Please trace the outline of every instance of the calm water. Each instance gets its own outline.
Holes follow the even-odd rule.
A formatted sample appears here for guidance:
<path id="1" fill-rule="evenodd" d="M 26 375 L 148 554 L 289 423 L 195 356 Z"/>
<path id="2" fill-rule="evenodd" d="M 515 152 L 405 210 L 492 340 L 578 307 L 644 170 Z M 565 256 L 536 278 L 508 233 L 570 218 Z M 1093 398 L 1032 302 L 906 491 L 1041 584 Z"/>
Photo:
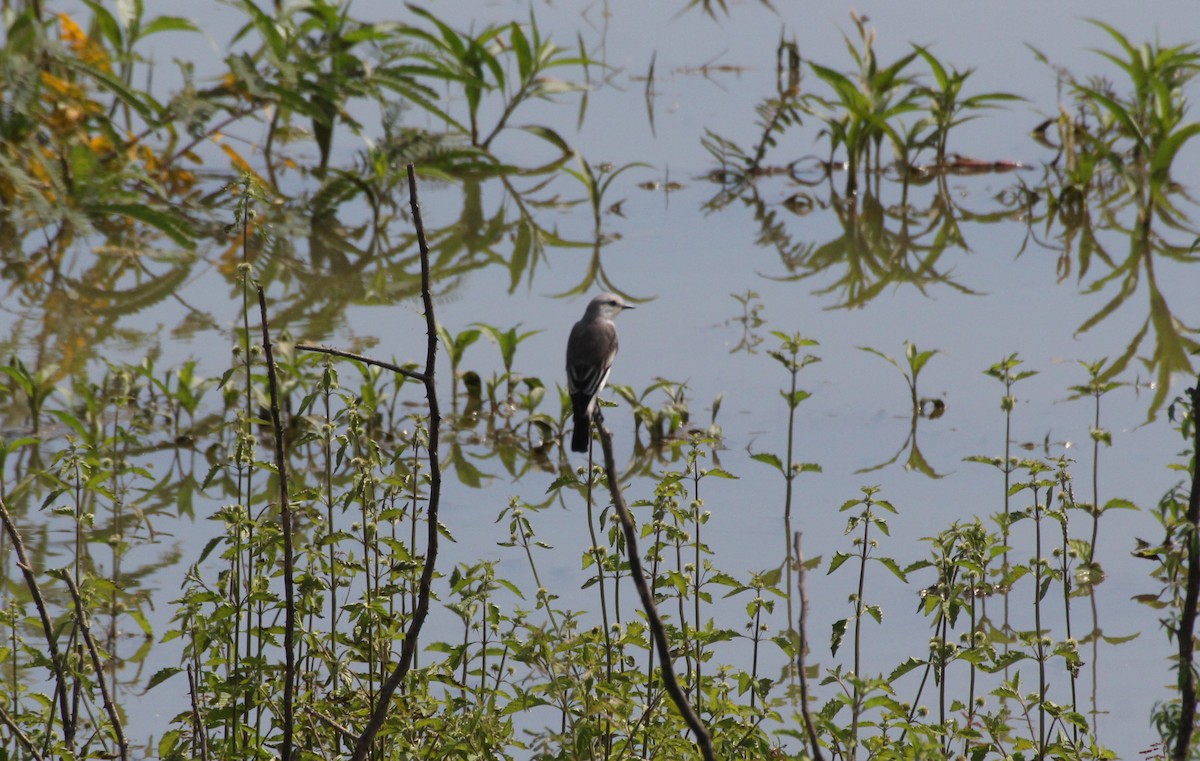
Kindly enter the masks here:
<path id="1" fill-rule="evenodd" d="M 765 351 L 777 345 L 769 330 L 798 331 L 819 341 L 822 362 L 803 371 L 799 384 L 814 396 L 800 407 L 797 459 L 824 467 L 800 480 L 796 518 L 810 556 L 850 549 L 839 505 L 873 484 L 900 510 L 879 550 L 904 565 L 928 554 L 921 538 L 955 521 L 1002 510 L 1002 476 L 963 457 L 1003 453 L 1002 386 L 982 372 L 1015 351 L 1038 375 L 1018 385 L 1013 442 L 1074 457 L 1079 500 L 1091 500 L 1091 400 L 1068 401 L 1069 387 L 1088 380 L 1078 362 L 1121 354 L 1150 313 L 1145 279 L 1119 310 L 1084 334 L 1077 331 L 1114 293 L 1082 294 L 1077 262 L 1063 281 L 1055 227 L 1029 224 L 1012 194 L 1022 183 L 1037 188 L 1054 153 L 1029 137 L 1034 126 L 1060 109 L 1055 72 L 1033 56 L 1030 45 L 1079 77 L 1117 75 L 1092 48 L 1112 49 L 1112 40 L 1081 17 L 1101 18 L 1135 41 L 1186 42 L 1195 8 L 1186 3 L 1157 3 L 1141 10 L 1115 3 L 919 4 L 871 3 L 857 6 L 877 31 L 879 59 L 889 62 L 920 43 L 959 69 L 974 68 L 968 92 L 1009 91 L 1027 100 L 985 114 L 951 133 L 951 150 L 987 161 L 1018 161 L 1028 169 L 947 178 L 964 245 L 950 245 L 937 264 L 943 282 L 886 284 L 869 301 L 847 308 L 846 260 L 807 273 L 763 238 L 766 214 L 798 253 L 820 247 L 846 234 L 827 183 L 808 186 L 768 177 L 717 210 L 711 206 L 722 187 L 705 178 L 717 165 L 701 144 L 706 129 L 747 147 L 757 139 L 755 106 L 775 91 L 775 50 L 781 35 L 796 41 L 803 58 L 848 71 L 844 34 L 853 35 L 848 6 L 777 3 L 778 14 L 747 2 L 714 21 L 680 3 L 535 5 L 542 32 L 570 47 L 578 33 L 608 68 L 593 67 L 586 116 L 578 127 L 579 94 L 530 105 L 512 123 L 552 125 L 593 164 L 645 162 L 621 175 L 608 191 L 602 225 L 610 241 L 599 252 L 607 284 L 642 302 L 621 320 L 621 353 L 611 381 L 642 389 L 659 377 L 687 382 L 694 420 L 707 423 L 711 401 L 722 394 L 720 464 L 741 480 L 708 484 L 709 540 L 720 568 L 737 574 L 778 565 L 783 546 L 782 482 L 751 453 L 784 451 L 784 407 L 776 392 L 788 378 Z M 1147 512 L 1116 511 L 1103 518 L 1097 553 L 1109 576 L 1097 592 L 1098 626 L 1106 637 L 1140 636 L 1130 643 L 1084 650 L 1087 701 L 1101 741 L 1131 759 L 1156 739 L 1148 723 L 1151 706 L 1170 697 L 1169 645 L 1155 615 L 1130 597 L 1156 590 L 1147 562 L 1130 558 L 1134 537 L 1159 538 L 1157 524 Z M 539 332 L 520 345 L 515 370 L 553 383 L 560 379 L 565 333 L 602 282 L 562 298 L 589 276 L 592 248 L 551 248 L 534 270 L 514 278 L 502 262 L 472 268 L 448 287 L 437 316 L 454 332 L 477 322 Z M 168 298 L 120 320 L 135 336 L 112 337 L 92 351 L 135 360 L 153 348 L 162 367 L 195 358 L 207 376 L 225 370 L 240 304 L 217 250 L 203 250 L 178 294 L 195 312 Z M 309 282 L 345 297 L 313 300 L 340 308 L 315 316 L 305 310 L 301 281 L 276 288 L 276 297 L 295 306 L 277 327 L 300 337 L 408 360 L 423 356 L 424 338 L 416 301 L 389 302 L 340 284 L 325 270 Z M 1162 414 L 1147 422 L 1153 389 L 1129 386 L 1105 396 L 1103 424 L 1114 438 L 1101 455 L 1100 501 L 1122 495 L 1149 509 L 1178 477 L 1166 469 L 1182 446 Z M 497 547 L 491 521 L 511 496 L 540 501 L 554 474 L 531 473 L 515 483 L 500 477 L 475 490 L 449 479 L 442 517 L 459 541 L 444 548 L 443 565 L 498 558 L 502 574 L 526 584 L 524 561 Z M 914 613 L 925 578 L 900 586 L 880 568 L 867 587 L 884 608 L 886 628 L 868 632 L 867 671 L 887 670 L 909 653 L 921 653 L 929 634 L 927 620 Z M 920 393 L 946 402 L 945 416 L 919 422 L 919 448 L 937 478 L 904 468 L 910 426 L 907 388 L 898 372 L 862 345 L 902 358 L 905 339 L 939 352 L 920 376 Z M 590 607 L 590 593 L 568 594 L 582 583 L 579 556 L 588 543 L 582 508 L 545 513 L 539 533 L 557 548 L 547 557 L 567 606 Z M 812 639 L 824 644 L 832 621 L 849 615 L 850 575 L 810 577 Z M 1162 258 L 1154 264 L 1157 282 L 1176 317 L 1186 325 L 1200 324 L 1192 272 Z M 426 182 L 421 188 L 426 227 L 437 231 L 464 217 L 464 187 Z M 815 119 L 789 129 L 765 163 L 780 164 L 829 151 Z M 527 5 L 440 3 L 435 12 L 460 27 L 527 16 Z M 592 241 L 591 211 L 583 205 L 538 210 L 537 223 L 568 240 Z M 0 331 L 30 362 L 39 351 L 22 331 L 42 317 L 38 304 L 7 303 Z M 132 718 L 134 738 L 155 735 L 182 705 L 168 705 L 161 686 Z M 189 564 L 212 526 L 199 521 L 156 526 Z M 499 156 L 519 164 L 539 164 L 547 146 L 514 129 L 494 144 Z M 211 46 L 194 38 L 179 45 L 159 43 L 160 87 L 170 87 L 169 57 L 187 54 L 204 73 Z M 938 193 L 930 185 L 912 189 L 908 201 L 914 230 L 937 229 Z M 737 296 L 750 291 L 765 320 L 756 351 L 735 350 L 744 337 Z M 168 619 L 183 568 L 174 564 L 143 584 L 156 591 L 156 615 Z M 514 196 L 495 180 L 476 187 L 484 217 L 516 214 Z M 582 186 L 565 174 L 529 197 L 544 201 L 582 198 Z M 500 367 L 496 349 L 482 341 L 468 351 L 464 366 L 486 376 Z M 879 195 L 889 229 L 898 230 L 902 200 L 898 183 L 885 182 Z M 348 164 L 363 144 L 347 134 L 337 141 L 333 164 Z M 217 13 L 200 21 L 220 48 L 232 32 Z M 607 415 L 619 443 L 632 437 L 630 415 L 619 409 Z M 1197 167 L 1197 143 L 1183 153 L 1173 176 L 1186 182 Z M 1122 258 L 1129 252 L 1128 236 L 1102 231 L 1103 243 Z M 356 14 L 385 18 L 394 4 L 361 2 Z M 1121 380 L 1149 384 L 1154 374 L 1135 362 Z M 360 118 L 372 139 L 379 135 L 378 118 L 366 107 Z M 1187 247 L 1195 233 L 1162 231 L 1169 242 Z M 1053 674 L 1051 692 L 1063 698 L 1067 675 Z M 633 482 L 630 497 L 646 498 L 651 483 Z M 215 326 L 183 330 L 200 312 Z M 1018 529 L 1016 556 L 1033 551 Z M 158 665 L 171 664 L 178 653 L 165 646 Z M 1085 285 L 1108 271 L 1096 261 Z M 503 260 L 512 248 L 502 240 L 493 250 Z M 831 666 L 822 644 L 811 659 Z M 653 98 L 644 81 L 654 60 Z M 417 126 L 437 127 L 423 115 L 412 114 Z M 1190 381 L 1178 376 L 1168 401 Z M 305 242 L 298 239 L 296 261 L 305 262 Z M 822 87 L 806 70 L 804 88 Z M 541 181 L 516 178 L 518 191 Z M 197 516 L 216 507 L 198 500 Z M 800 194 L 811 206 L 787 203 Z M 937 234 L 916 236 L 926 246 Z"/>

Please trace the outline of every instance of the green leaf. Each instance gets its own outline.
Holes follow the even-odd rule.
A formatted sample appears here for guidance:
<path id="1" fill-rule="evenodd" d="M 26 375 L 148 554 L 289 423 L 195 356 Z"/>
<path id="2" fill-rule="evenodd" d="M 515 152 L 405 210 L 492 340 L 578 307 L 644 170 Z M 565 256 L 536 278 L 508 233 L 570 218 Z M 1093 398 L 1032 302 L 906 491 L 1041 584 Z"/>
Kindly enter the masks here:
<path id="1" fill-rule="evenodd" d="M 567 142 L 558 132 L 548 127 L 537 125 L 527 125 L 519 128 L 528 133 L 538 137 L 560 150 L 564 158 L 568 158 L 575 152 Z"/>
<path id="2" fill-rule="evenodd" d="M 533 70 L 533 56 L 529 42 L 519 24 L 514 22 L 510 26 L 510 36 L 509 41 L 518 63 L 518 73 L 520 81 L 524 82 L 528 80 Z"/>
<path id="3" fill-rule="evenodd" d="M 119 79 L 110 73 L 75 58 L 60 58 L 58 61 L 80 71 L 96 80 L 105 89 L 112 92 L 121 102 L 136 111 L 142 118 L 151 123 L 158 123 L 156 111 L 160 108 L 151 96 L 143 92 L 131 90 Z"/>
<path id="4" fill-rule="evenodd" d="M 830 562 L 830 566 L 827 572 L 827 575 L 832 573 L 849 559 L 858 556 L 839 551 L 835 553 L 834 557 Z"/>
<path id="5" fill-rule="evenodd" d="M 185 670 L 179 667 L 170 667 L 161 669 L 152 675 L 145 688 L 146 692 L 147 691 L 166 681 L 175 675 Z"/>
<path id="6" fill-rule="evenodd" d="M 50 410 L 48 413 L 58 419 L 60 423 L 72 429 L 77 435 L 85 440 L 89 438 L 89 433 L 83 422 L 74 415 L 67 411 L 63 410 Z"/>
<path id="7" fill-rule="evenodd" d="M 875 559 L 887 568 L 900 580 L 907 583 L 907 577 L 904 571 L 894 559 L 886 557 L 877 558 Z"/>
<path id="8" fill-rule="evenodd" d="M 143 634 L 148 637 L 152 637 L 154 632 L 149 622 L 141 609 L 132 607 L 125 611 L 138 625 Z"/>
<path id="9" fill-rule="evenodd" d="M 1136 511 L 1140 509 L 1134 502 L 1124 498 L 1114 498 L 1106 501 L 1101 511 L 1104 512 L 1113 509 L 1123 509 Z"/>
<path id="10" fill-rule="evenodd" d="M 195 247 L 195 233 L 189 221 L 177 212 L 164 212 L 142 204 L 92 204 L 86 208 L 90 215 L 114 214 L 126 216 L 144 222 L 161 231 L 181 246 L 189 250 Z"/>
<path id="11" fill-rule="evenodd" d="M 914 657 L 910 657 L 895 668 L 888 676 L 888 682 L 894 682 L 901 677 L 915 669 L 926 665 L 927 661 Z"/>
<path id="12" fill-rule="evenodd" d="M 779 393 L 785 401 L 790 409 L 794 409 L 802 402 L 811 396 L 809 392 L 801 390 L 793 392 L 786 392 L 782 390 Z"/>
<path id="13" fill-rule="evenodd" d="M 223 537 L 218 536 L 210 539 L 205 545 L 197 561 L 198 564 L 204 562 L 214 549 L 220 545 L 223 541 Z"/>
<path id="14" fill-rule="evenodd" d="M 763 452 L 751 455 L 751 459 L 760 462 L 773 466 L 782 473 L 784 470 L 783 464 L 779 457 L 771 453 Z"/>
<path id="15" fill-rule="evenodd" d="M 156 33 L 165 32 L 201 32 L 200 28 L 187 18 L 172 16 L 161 16 L 155 18 L 141 28 L 139 38 L 144 38 Z"/>
<path id="16" fill-rule="evenodd" d="M 859 346 L 854 348 L 856 348 L 862 351 L 873 354 L 883 359 L 893 365 L 899 367 L 898 363 L 895 359 L 872 347 Z"/>
<path id="17" fill-rule="evenodd" d="M 998 673 L 1022 660 L 1030 658 L 1029 654 L 1016 650 L 1011 650 L 1006 653 L 998 654 L 993 663 L 989 665 L 981 666 L 984 670 L 990 673 Z"/>
<path id="18" fill-rule="evenodd" d="M 844 639 L 850 619 L 848 618 L 836 621 L 832 624 L 831 641 L 831 655 L 836 656 L 836 653 Z"/>
<path id="19" fill-rule="evenodd" d="M 125 41 L 121 23 L 102 5 L 94 0 L 84 0 L 93 15 L 93 22 L 112 48 L 119 50 L 125 47 Z"/>

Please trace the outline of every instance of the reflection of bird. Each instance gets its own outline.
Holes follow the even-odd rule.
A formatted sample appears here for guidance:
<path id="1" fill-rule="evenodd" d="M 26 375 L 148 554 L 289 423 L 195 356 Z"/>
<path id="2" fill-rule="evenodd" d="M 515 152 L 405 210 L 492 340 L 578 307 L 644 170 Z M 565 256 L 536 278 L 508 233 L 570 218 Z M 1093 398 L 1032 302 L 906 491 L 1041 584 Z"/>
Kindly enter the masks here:
<path id="1" fill-rule="evenodd" d="M 588 452 L 591 420 L 600 418 L 596 397 L 605 384 L 618 349 L 618 342 L 613 318 L 624 310 L 634 308 L 624 303 L 621 297 L 611 293 L 604 293 L 594 298 L 589 304 L 582 319 L 575 324 L 570 334 L 566 352 L 566 366 L 569 391 L 572 403 L 574 426 L 571 448 L 574 452 Z"/>

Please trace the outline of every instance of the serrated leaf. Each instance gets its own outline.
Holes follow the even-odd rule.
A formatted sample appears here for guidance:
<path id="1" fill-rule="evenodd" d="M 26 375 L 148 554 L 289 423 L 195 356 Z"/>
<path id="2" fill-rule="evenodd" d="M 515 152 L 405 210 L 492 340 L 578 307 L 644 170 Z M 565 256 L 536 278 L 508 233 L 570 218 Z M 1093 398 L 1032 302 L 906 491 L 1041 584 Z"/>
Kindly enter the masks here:
<path id="1" fill-rule="evenodd" d="M 831 655 L 836 657 L 836 653 L 844 639 L 850 619 L 848 618 L 836 621 L 832 624 L 831 641 Z"/>
<path id="2" fill-rule="evenodd" d="M 888 675 L 888 682 L 894 682 L 901 677 L 917 668 L 926 665 L 926 661 L 915 657 L 910 657 L 900 664 Z"/>
<path id="3" fill-rule="evenodd" d="M 97 216 L 114 214 L 133 218 L 140 222 L 144 222 L 167 236 L 181 246 L 191 250 L 196 246 L 196 231 L 192 227 L 192 223 L 178 212 L 153 209 L 144 204 L 89 204 L 87 214 Z"/>
<path id="4" fill-rule="evenodd" d="M 161 669 L 152 675 L 146 686 L 145 690 L 149 690 L 162 683 L 184 670 L 179 667 L 170 667 Z"/>
<path id="5" fill-rule="evenodd" d="M 197 562 L 202 563 L 216 547 L 220 545 L 223 540 L 223 537 L 213 537 L 208 541 L 203 549 Z"/>
<path id="6" fill-rule="evenodd" d="M 827 575 L 832 573 L 839 567 L 848 560 L 856 556 L 841 551 L 835 553 L 833 559 L 831 560 Z"/>
<path id="7" fill-rule="evenodd" d="M 1123 498 L 1114 498 L 1106 501 L 1101 511 L 1107 511 L 1113 509 L 1124 509 L 1137 511 L 1140 508 L 1130 500 Z"/>
<path id="8" fill-rule="evenodd" d="M 1015 650 L 1011 650 L 1006 653 L 999 654 L 991 664 L 982 665 L 981 668 L 990 673 L 998 673 L 1022 660 L 1030 658 L 1028 654 Z"/>
<path id="9" fill-rule="evenodd" d="M 887 568 L 900 580 L 907 583 L 907 577 L 905 572 L 894 559 L 886 557 L 882 557 L 880 558 L 875 558 L 878 562 L 882 564 Z"/>
<path id="10" fill-rule="evenodd" d="M 783 463 L 779 457 L 771 453 L 763 452 L 751 455 L 751 459 L 760 462 L 770 465 L 774 467 L 781 472 L 784 472 Z"/>

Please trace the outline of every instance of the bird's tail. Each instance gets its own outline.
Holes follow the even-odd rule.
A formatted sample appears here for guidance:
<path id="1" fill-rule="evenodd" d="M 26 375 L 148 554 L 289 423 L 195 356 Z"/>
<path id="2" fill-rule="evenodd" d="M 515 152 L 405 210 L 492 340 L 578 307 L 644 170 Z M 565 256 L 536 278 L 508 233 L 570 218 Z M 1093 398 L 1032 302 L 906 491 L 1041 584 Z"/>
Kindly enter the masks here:
<path id="1" fill-rule="evenodd" d="M 574 429 L 571 444 L 571 451 L 581 453 L 587 452 L 590 439 L 591 421 L 591 417 L 588 413 L 586 404 L 576 406 L 576 411 L 573 416 L 574 424 Z"/>

